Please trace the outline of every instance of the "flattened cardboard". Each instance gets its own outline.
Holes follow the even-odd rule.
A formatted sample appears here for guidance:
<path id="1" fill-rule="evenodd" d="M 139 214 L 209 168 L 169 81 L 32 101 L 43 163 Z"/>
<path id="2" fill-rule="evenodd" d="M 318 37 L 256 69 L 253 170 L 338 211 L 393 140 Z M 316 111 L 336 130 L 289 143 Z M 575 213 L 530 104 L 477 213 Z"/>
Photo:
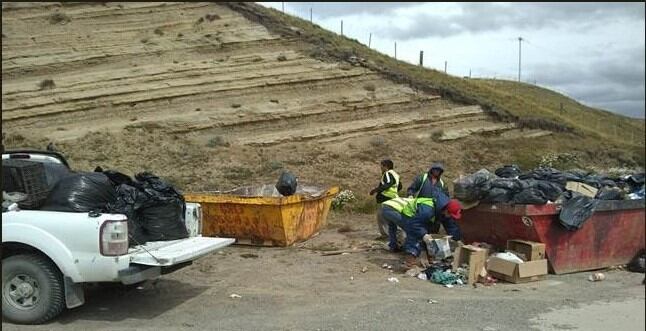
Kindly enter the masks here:
<path id="1" fill-rule="evenodd" d="M 520 253 L 520 255 L 524 255 L 526 261 L 532 261 L 544 259 L 546 258 L 545 253 L 545 244 L 537 242 L 523 240 L 513 239 L 507 241 L 507 250 Z M 519 257 L 523 258 L 523 256 Z"/>
<path id="2" fill-rule="evenodd" d="M 583 183 L 577 182 L 568 181 L 566 184 L 566 189 L 571 191 L 580 193 L 586 196 L 593 198 L 596 196 L 598 189 L 595 188 L 589 185 Z"/>
<path id="3" fill-rule="evenodd" d="M 487 271 L 496 278 L 513 283 L 520 283 L 541 280 L 547 273 L 547 260 L 545 259 L 520 263 L 516 263 L 495 257 L 491 257 L 487 263 Z"/>

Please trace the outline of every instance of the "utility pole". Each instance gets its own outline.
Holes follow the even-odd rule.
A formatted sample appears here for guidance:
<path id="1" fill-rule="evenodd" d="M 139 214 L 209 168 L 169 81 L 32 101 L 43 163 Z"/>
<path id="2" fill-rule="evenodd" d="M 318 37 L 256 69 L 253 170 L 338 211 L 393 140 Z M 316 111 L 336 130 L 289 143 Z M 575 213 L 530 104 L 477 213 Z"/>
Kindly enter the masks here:
<path id="1" fill-rule="evenodd" d="M 469 78 L 471 78 L 471 68 L 469 71 Z"/>
<path id="2" fill-rule="evenodd" d="M 372 32 L 371 34 L 370 32 L 369 37 L 368 47 L 371 48 L 371 40 Z"/>
<path id="3" fill-rule="evenodd" d="M 312 16 L 312 7 L 310 7 L 310 23 L 313 23 Z"/>
<path id="4" fill-rule="evenodd" d="M 423 67 L 423 52 L 424 54 L 423 50 L 420 50 L 419 65 Z"/>
<path id="5" fill-rule="evenodd" d="M 447 72 L 447 62 L 445 59 L 445 64 L 444 69 L 445 75 Z"/>
<path id="6" fill-rule="evenodd" d="M 394 58 L 397 59 L 397 44 L 395 40 L 394 45 Z"/>
<path id="7" fill-rule="evenodd" d="M 284 3 L 285 2 L 281 2 L 282 10 L 283 14 L 285 12 Z"/>
<path id="8" fill-rule="evenodd" d="M 341 20 L 341 34 L 343 37 L 343 20 Z"/>
<path id="9" fill-rule="evenodd" d="M 521 80 L 521 44 L 523 40 L 523 38 L 522 37 L 518 37 L 519 45 L 519 50 L 518 71 L 518 82 L 522 81 Z"/>

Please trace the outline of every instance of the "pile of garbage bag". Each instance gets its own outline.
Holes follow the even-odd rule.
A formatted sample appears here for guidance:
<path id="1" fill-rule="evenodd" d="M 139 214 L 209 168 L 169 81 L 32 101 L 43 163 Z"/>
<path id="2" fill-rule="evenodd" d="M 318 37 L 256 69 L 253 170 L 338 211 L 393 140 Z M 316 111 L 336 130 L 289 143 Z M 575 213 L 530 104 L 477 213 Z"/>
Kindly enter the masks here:
<path id="1" fill-rule="evenodd" d="M 454 190 L 456 198 L 465 202 L 471 202 L 480 201 L 488 203 L 533 204 L 542 204 L 558 202 L 562 204 L 559 220 L 566 229 L 577 230 L 593 214 L 600 200 L 628 200 L 644 199 L 644 173 L 626 175 L 617 177 L 603 176 L 587 172 L 583 170 L 572 170 L 563 172 L 553 168 L 539 168 L 523 173 L 517 165 L 506 165 L 496 170 L 494 175 L 486 169 L 482 169 L 470 175 L 462 176 L 454 181 Z M 589 197 L 566 189 L 567 182 L 576 182 L 589 185 L 598 190 L 595 197 Z"/>
<path id="2" fill-rule="evenodd" d="M 137 173 L 134 180 L 125 174 L 110 170 L 104 171 L 99 167 L 93 172 L 76 172 L 60 179 L 53 188 L 41 210 L 72 212 L 91 212 L 123 214 L 129 219 L 128 229 L 131 246 L 141 244 L 150 241 L 163 241 L 180 239 L 189 237 L 184 221 L 186 207 L 183 195 L 175 188 L 150 172 Z"/>

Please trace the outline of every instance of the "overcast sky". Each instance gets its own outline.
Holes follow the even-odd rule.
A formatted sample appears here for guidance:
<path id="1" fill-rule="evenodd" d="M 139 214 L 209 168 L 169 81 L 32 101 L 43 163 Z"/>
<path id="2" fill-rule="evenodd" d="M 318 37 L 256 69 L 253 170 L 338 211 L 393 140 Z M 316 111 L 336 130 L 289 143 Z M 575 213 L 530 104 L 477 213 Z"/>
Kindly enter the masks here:
<path id="1" fill-rule="evenodd" d="M 372 32 L 371 47 L 389 55 L 394 56 L 394 42 L 397 41 L 397 58 L 415 64 L 419 62 L 419 51 L 424 50 L 424 66 L 442 70 L 447 60 L 447 73 L 458 76 L 485 77 L 518 80 L 518 37 L 522 37 L 521 80 L 547 87 L 572 97 L 585 104 L 633 117 L 644 118 L 645 100 L 645 8 L 644 3 L 427 3 L 405 2 L 394 3 L 284 2 L 285 12 L 308 20 L 312 7 L 313 21 L 324 28 L 339 33 L 342 19 L 344 34 L 367 45 Z M 282 2 L 261 2 L 261 4 L 281 10 Z"/>

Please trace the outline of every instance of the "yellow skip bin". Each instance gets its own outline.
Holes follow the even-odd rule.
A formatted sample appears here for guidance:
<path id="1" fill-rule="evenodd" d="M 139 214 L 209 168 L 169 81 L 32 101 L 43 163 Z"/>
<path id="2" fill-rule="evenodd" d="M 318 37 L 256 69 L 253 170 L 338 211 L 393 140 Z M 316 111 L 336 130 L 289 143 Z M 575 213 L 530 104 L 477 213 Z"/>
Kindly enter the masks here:
<path id="1" fill-rule="evenodd" d="M 188 193 L 184 195 L 187 202 L 201 203 L 203 213 L 202 234 L 206 236 L 230 237 L 238 239 L 236 243 L 266 246 L 288 246 L 308 239 L 317 233 L 325 226 L 332 199 L 339 191 L 338 186 L 327 189 L 311 186 L 299 187 L 295 195 L 284 197 L 277 192 L 272 185 L 242 187 L 232 191 L 219 193 Z"/>

